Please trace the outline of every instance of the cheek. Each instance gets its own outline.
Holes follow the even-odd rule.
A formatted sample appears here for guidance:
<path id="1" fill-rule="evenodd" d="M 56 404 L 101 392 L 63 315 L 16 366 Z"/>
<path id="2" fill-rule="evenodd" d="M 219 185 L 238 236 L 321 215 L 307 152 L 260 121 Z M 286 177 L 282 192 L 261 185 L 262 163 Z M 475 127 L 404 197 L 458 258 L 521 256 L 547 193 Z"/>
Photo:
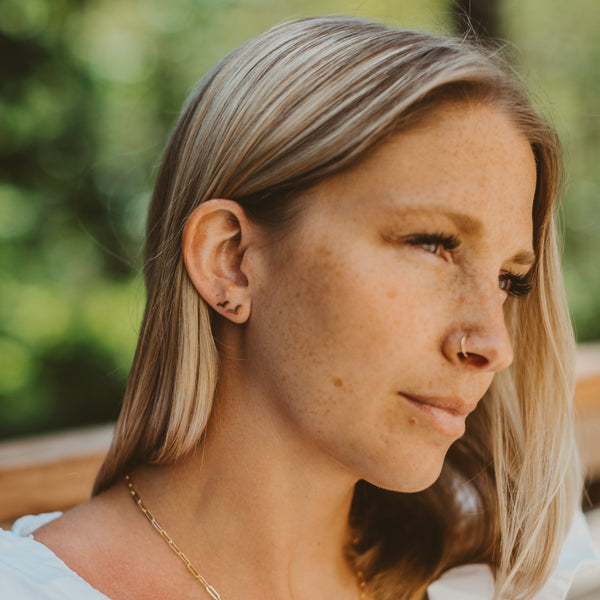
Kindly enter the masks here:
<path id="1" fill-rule="evenodd" d="M 321 252 L 282 273 L 276 285 L 262 291 L 248 325 L 252 341 L 248 353 L 248 370 L 272 404 L 269 409 L 287 428 L 348 467 L 360 477 L 387 488 L 410 492 L 425 488 L 438 477 L 449 440 L 432 433 L 424 423 L 412 417 L 396 394 L 402 387 L 429 377 L 428 369 L 437 340 L 430 332 L 440 330 L 440 320 L 432 304 L 440 296 L 416 269 L 400 270 L 396 259 L 378 251 L 357 247 L 338 254 Z"/>
<path id="2" fill-rule="evenodd" d="M 260 344 L 264 350 L 275 346 L 281 350 L 268 361 L 281 362 L 288 374 L 305 380 L 313 370 L 328 378 L 328 388 L 342 388 L 355 380 L 354 387 L 362 381 L 366 387 L 375 376 L 385 376 L 385 381 L 405 368 L 417 350 L 437 344 L 441 329 L 440 308 L 448 305 L 449 287 L 440 285 L 439 277 L 434 277 L 416 266 L 402 265 L 392 251 L 358 245 L 342 249 L 337 246 L 341 251 L 334 253 L 327 249 L 316 249 L 311 261 L 306 257 L 284 271 L 276 286 L 266 293 L 256 309 L 260 314 L 258 322 L 266 324 L 267 338 Z"/>

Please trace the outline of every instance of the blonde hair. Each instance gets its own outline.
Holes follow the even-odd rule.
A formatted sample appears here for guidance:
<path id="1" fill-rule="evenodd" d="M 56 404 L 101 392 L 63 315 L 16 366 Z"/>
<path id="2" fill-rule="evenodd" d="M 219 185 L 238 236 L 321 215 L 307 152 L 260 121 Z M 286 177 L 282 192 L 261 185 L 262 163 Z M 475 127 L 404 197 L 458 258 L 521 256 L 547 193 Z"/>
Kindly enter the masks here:
<path id="1" fill-rule="evenodd" d="M 501 106 L 530 142 L 537 161 L 538 180 L 534 204 L 534 244 L 537 255 L 533 289 L 527 298 L 506 301 L 506 319 L 515 350 L 513 366 L 495 376 L 492 386 L 469 419 L 466 434 L 450 449 L 440 478 L 431 488 L 413 495 L 380 490 L 364 481 L 357 485 L 350 520 L 360 539 L 350 557 L 365 573 L 375 597 L 382 600 L 423 598 L 427 585 L 450 567 L 469 562 L 488 562 L 496 575 L 498 598 L 530 598 L 552 571 L 579 499 L 581 483 L 574 441 L 571 404 L 573 340 L 562 286 L 553 215 L 561 169 L 559 145 L 554 130 L 535 113 L 513 75 L 496 56 L 463 41 L 413 31 L 392 29 L 358 19 L 326 17 L 297 20 L 277 26 L 225 56 L 201 81 L 184 108 L 164 155 L 149 213 L 145 262 L 147 301 L 140 336 L 115 437 L 95 484 L 94 495 L 109 487 L 134 464 L 175 462 L 197 447 L 209 420 L 220 363 L 211 328 L 211 310 L 190 283 L 182 258 L 181 239 L 186 220 L 199 203 L 218 196 L 238 201 L 255 221 L 278 226 L 293 222 L 298 192 L 358 162 L 387 136 L 411 127 L 443 102 L 459 99 L 489 102 Z"/>

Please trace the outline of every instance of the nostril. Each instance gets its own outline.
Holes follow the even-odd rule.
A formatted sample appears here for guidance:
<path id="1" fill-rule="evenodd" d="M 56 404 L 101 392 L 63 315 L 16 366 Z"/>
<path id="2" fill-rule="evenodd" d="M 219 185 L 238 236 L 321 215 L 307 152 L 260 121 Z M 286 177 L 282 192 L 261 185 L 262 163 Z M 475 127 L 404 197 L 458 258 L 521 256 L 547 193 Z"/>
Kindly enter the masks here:
<path id="1" fill-rule="evenodd" d="M 511 364 L 513 355 L 511 343 L 506 330 L 478 327 L 471 324 L 452 330 L 444 337 L 441 350 L 446 359 L 456 365 L 460 365 L 484 371 L 496 372 L 507 367 Z M 465 330 L 470 333 L 465 334 Z"/>
<path id="2" fill-rule="evenodd" d="M 478 330 L 472 327 L 468 334 L 454 335 L 448 338 L 448 357 L 462 365 L 482 370 L 499 371 L 510 365 L 512 361 L 512 347 L 506 331 Z"/>
<path id="3" fill-rule="evenodd" d="M 463 364 L 472 366 L 480 368 L 486 366 L 489 362 L 486 357 L 476 353 L 469 352 L 466 356 L 462 352 L 458 355 Z"/>

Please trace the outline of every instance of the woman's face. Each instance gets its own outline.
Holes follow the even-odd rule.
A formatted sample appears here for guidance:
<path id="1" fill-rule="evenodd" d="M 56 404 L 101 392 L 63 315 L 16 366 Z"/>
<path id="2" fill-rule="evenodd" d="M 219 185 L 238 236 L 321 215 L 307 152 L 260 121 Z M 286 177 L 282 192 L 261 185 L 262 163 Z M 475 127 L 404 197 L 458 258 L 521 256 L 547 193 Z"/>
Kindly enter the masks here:
<path id="1" fill-rule="evenodd" d="M 424 489 L 437 479 L 448 447 L 464 433 L 464 421 L 488 388 L 495 373 L 511 364 L 512 352 L 502 309 L 509 294 L 523 292 L 521 277 L 529 271 L 532 259 L 532 205 L 536 182 L 536 168 L 530 145 L 500 108 L 480 103 L 451 103 L 437 109 L 418 127 L 390 138 L 358 166 L 317 186 L 302 199 L 303 211 L 287 236 L 269 247 L 258 257 L 262 274 L 253 289 L 252 309 L 245 333 L 245 367 L 257 397 L 282 432 L 317 450 L 320 456 L 379 486 L 406 492 Z M 461 339 L 466 335 L 467 359 L 461 353 Z"/>

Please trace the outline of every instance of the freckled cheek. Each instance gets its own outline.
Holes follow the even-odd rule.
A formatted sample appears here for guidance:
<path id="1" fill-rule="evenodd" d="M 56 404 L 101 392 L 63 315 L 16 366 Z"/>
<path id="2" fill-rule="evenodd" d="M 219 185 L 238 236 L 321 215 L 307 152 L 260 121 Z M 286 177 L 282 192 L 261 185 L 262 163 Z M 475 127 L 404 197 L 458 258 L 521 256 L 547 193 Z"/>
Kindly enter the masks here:
<path id="1" fill-rule="evenodd" d="M 296 364 L 289 367 L 304 379 L 314 370 L 322 375 L 329 371 L 327 381 L 330 391 L 357 392 L 355 377 L 357 368 L 367 365 L 371 373 L 379 371 L 389 380 L 391 363 L 399 369 L 409 346 L 412 353 L 421 346 L 430 345 L 426 338 L 440 334 L 440 308 L 445 306 L 448 311 L 449 286 L 439 285 L 439 276 L 433 277 L 432 270 L 399 264 L 395 259 L 383 264 L 380 254 L 374 257 L 368 255 L 368 251 L 361 248 L 360 252 L 347 252 L 325 257 L 321 256 L 301 269 L 295 267 L 291 276 L 274 292 L 278 299 L 270 305 L 270 312 L 263 318 L 273 329 L 285 351 L 286 359 Z"/>
<path id="2" fill-rule="evenodd" d="M 452 294 L 453 285 L 446 282 L 440 282 L 439 278 L 433 277 L 431 273 L 408 270 L 398 278 L 398 282 L 392 280 L 384 286 L 381 295 L 380 310 L 384 312 L 394 321 L 405 326 L 415 326 L 419 324 L 423 325 L 423 319 L 427 320 L 440 310 L 440 308 L 447 304 Z"/>
<path id="3" fill-rule="evenodd" d="M 432 297 L 422 292 L 418 277 L 399 275 L 397 271 L 382 269 L 375 273 L 369 273 L 367 269 L 348 270 L 343 278 L 332 281 L 315 296 L 312 324 L 316 329 L 310 334 L 323 338 L 323 343 L 336 353 L 343 350 L 349 358 L 355 355 L 366 359 L 377 356 L 391 347 L 397 347 L 405 335 L 416 330 L 423 332 L 436 309 L 435 304 L 441 299 L 436 292 Z"/>

